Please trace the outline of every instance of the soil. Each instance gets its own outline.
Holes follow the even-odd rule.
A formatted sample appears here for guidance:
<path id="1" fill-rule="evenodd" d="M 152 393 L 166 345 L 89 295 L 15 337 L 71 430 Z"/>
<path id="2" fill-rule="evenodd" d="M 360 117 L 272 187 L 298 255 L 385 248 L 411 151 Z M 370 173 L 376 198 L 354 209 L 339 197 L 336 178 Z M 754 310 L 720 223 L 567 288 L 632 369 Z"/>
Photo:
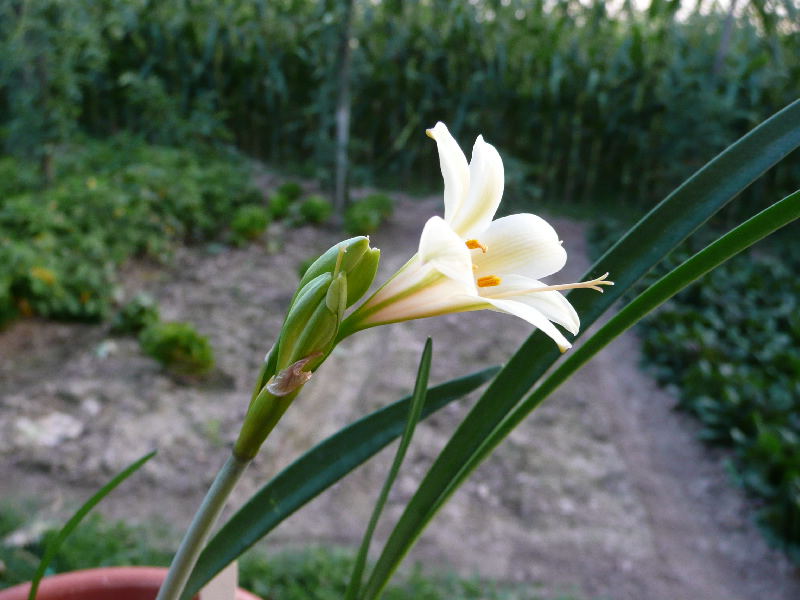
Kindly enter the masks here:
<path id="1" fill-rule="evenodd" d="M 696 424 L 673 410 L 676 400 L 639 369 L 639 340 L 628 332 L 585 367 L 521 425 L 456 494 L 420 539 L 409 560 L 487 577 L 540 584 L 543 593 L 569 592 L 579 597 L 624 600 L 786 600 L 800 598 L 800 576 L 780 553 L 770 550 L 751 521 L 752 505 L 730 481 L 724 452 L 710 450 L 695 439 Z M 297 265 L 339 240 L 336 231 L 305 228 L 285 231 L 273 226 L 260 242 L 238 250 L 213 246 L 180 250 L 171 267 L 136 265 L 125 274 L 127 293 L 145 289 L 156 295 L 165 319 L 190 321 L 211 339 L 217 358 L 217 373 L 203 384 L 174 380 L 141 353 L 135 339 L 109 337 L 107 327 L 20 320 L 0 335 L 0 494 L 32 502 L 42 519 L 63 514 L 123 467 L 152 448 L 160 454 L 102 505 L 107 515 L 135 520 L 160 519 L 173 533 L 184 527 L 235 437 L 259 363 L 281 325 L 284 309 L 297 284 Z M 408 393 L 426 335 L 434 340 L 433 383 L 504 361 L 530 332 L 529 326 L 510 316 L 481 311 L 362 331 L 340 345 L 289 411 L 235 493 L 235 506 L 297 455 L 356 418 Z M 288 519 L 267 540 L 271 549 L 316 542 L 356 546 L 391 458 L 391 447 Z M 450 406 L 420 425 L 376 537 L 382 540 L 428 467 L 475 397 Z M 438 199 L 400 201 L 394 217 L 372 238 L 383 254 L 379 281 L 396 269 L 414 250 L 424 220 L 439 209 Z M 563 218 L 552 219 L 569 253 L 568 266 L 552 279 L 572 282 L 588 267 L 583 224 Z"/>

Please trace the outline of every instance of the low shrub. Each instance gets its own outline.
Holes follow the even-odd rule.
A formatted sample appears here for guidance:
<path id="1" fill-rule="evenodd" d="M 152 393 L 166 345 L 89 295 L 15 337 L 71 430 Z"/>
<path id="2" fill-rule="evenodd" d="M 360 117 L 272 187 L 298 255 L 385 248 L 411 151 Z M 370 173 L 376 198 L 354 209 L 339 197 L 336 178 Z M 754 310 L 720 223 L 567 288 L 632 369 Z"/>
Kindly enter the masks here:
<path id="1" fill-rule="evenodd" d="M 214 357 L 212 348 L 208 339 L 197 332 L 193 326 L 187 323 L 177 322 L 161 322 L 150 325 L 140 333 L 140 343 L 144 352 L 158 361 L 168 370 L 179 375 L 194 375 L 198 376 L 207 374 L 214 368 Z"/>
<path id="2" fill-rule="evenodd" d="M 4 268 L 0 280 L 0 326 L 18 315 L 99 322 L 111 314 L 117 267 L 133 256 L 144 256 L 163 261 L 169 258 L 174 244 L 210 239 L 220 235 L 220 227 L 239 207 L 263 201 L 261 193 L 249 184 L 249 173 L 242 162 L 234 157 L 200 149 L 193 151 L 151 146 L 124 136 L 100 142 L 91 140 L 64 149 L 56 155 L 54 184 L 48 188 L 36 187 L 25 172 L 36 172 L 32 164 L 12 159 L 0 159 L 0 170 L 20 168 L 17 182 L 1 181 L 0 189 L 14 190 L 14 195 L 0 198 L 0 263 Z"/>
<path id="3" fill-rule="evenodd" d="M 358 201 L 358 202 L 367 206 L 379 214 L 383 220 L 391 217 L 394 211 L 394 200 L 389 196 L 382 193 L 375 193 L 369 195 Z"/>
<path id="4" fill-rule="evenodd" d="M 392 198 L 384 194 L 373 194 L 354 202 L 349 206 L 345 213 L 344 225 L 347 232 L 352 235 L 367 235 L 375 232 L 382 222 L 393 214 L 394 207 Z"/>
<path id="5" fill-rule="evenodd" d="M 241 245 L 248 241 L 254 240 L 264 232 L 270 223 L 270 214 L 263 206 L 257 205 L 246 205 L 239 208 L 234 214 L 231 224 L 232 236 L 234 243 Z"/>
<path id="6" fill-rule="evenodd" d="M 277 188 L 277 193 L 283 196 L 291 203 L 299 200 L 302 194 L 302 186 L 296 182 L 291 181 L 284 183 Z"/>
<path id="7" fill-rule="evenodd" d="M 146 293 L 142 292 L 137 294 L 120 309 L 113 318 L 111 324 L 111 332 L 118 335 L 137 334 L 147 327 L 157 323 L 160 319 L 159 309 L 154 298 Z"/>
<path id="8" fill-rule="evenodd" d="M 288 217 L 292 203 L 289 197 L 279 192 L 276 192 L 270 195 L 268 203 L 271 216 L 274 220 L 278 220 Z"/>
<path id="9" fill-rule="evenodd" d="M 319 224 L 326 222 L 331 216 L 333 212 L 333 204 L 327 199 L 320 195 L 309 195 L 299 206 L 299 215 L 304 223 Z"/>

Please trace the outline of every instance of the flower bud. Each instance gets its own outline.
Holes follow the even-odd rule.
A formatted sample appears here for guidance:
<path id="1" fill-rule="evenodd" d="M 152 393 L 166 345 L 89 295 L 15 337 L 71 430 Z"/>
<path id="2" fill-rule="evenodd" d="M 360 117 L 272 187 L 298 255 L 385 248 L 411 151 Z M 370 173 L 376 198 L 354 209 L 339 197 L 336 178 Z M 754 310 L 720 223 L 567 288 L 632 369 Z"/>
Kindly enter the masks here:
<path id="1" fill-rule="evenodd" d="M 348 293 L 346 307 L 350 307 L 364 295 L 372 283 L 376 274 L 381 250 L 369 247 L 369 237 L 359 236 L 338 243 L 321 255 L 307 270 L 301 279 L 299 289 L 303 288 L 308 283 L 325 272 L 334 274 L 341 272 L 347 275 L 348 285 Z"/>
<path id="2" fill-rule="evenodd" d="M 325 359 L 337 343 L 340 326 L 347 308 L 361 298 L 371 285 L 377 270 L 380 251 L 369 247 L 369 238 L 359 236 L 339 243 L 328 250 L 310 266 L 302 278 L 291 304 L 276 344 L 268 354 L 261 369 L 249 408 L 234 448 L 234 454 L 244 461 L 254 457 L 264 440 L 316 369 Z"/>
<path id="3" fill-rule="evenodd" d="M 326 354 L 335 337 L 341 316 L 338 310 L 339 299 L 335 297 L 342 288 L 340 281 L 343 275 L 339 274 L 335 280 L 331 273 L 325 271 L 313 279 L 300 289 L 285 320 L 280 336 L 275 372 L 279 372 L 295 362 L 316 353 Z M 328 297 L 333 295 L 336 303 L 336 310 L 330 310 Z M 346 279 L 344 291 L 346 295 Z"/>

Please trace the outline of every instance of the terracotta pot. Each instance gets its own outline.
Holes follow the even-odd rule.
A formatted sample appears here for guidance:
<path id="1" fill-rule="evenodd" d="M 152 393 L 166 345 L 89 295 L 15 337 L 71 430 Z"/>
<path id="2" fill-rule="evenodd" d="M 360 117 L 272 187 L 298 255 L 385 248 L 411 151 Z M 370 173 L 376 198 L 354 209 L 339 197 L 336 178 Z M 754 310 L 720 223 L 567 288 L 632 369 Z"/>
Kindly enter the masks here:
<path id="1" fill-rule="evenodd" d="M 156 596 L 159 588 L 166 575 L 167 569 L 155 567 L 108 567 L 70 572 L 44 578 L 37 593 L 37 600 L 153 600 Z M 30 584 L 25 583 L 0 591 L 0 600 L 27 600 Z M 234 600 L 259 600 L 257 596 L 238 588 Z"/>

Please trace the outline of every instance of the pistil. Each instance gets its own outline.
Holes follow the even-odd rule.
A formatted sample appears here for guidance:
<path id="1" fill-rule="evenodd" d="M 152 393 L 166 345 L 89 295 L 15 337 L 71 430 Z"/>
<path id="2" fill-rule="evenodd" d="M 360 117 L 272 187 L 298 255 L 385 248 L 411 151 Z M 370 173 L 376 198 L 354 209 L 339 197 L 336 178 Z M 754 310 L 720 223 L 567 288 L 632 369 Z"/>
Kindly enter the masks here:
<path id="1" fill-rule="evenodd" d="M 592 289 L 602 293 L 604 290 L 599 286 L 608 285 L 614 285 L 614 282 L 607 280 L 609 273 L 606 273 L 598 278 L 590 281 L 568 284 L 562 284 L 529 289 L 525 290 L 518 290 L 505 292 L 490 296 L 493 298 L 501 298 L 517 296 L 530 293 L 550 291 L 556 291 L 583 288 Z M 484 287 L 479 283 L 483 278 L 479 278 L 478 283 L 479 287 Z"/>

